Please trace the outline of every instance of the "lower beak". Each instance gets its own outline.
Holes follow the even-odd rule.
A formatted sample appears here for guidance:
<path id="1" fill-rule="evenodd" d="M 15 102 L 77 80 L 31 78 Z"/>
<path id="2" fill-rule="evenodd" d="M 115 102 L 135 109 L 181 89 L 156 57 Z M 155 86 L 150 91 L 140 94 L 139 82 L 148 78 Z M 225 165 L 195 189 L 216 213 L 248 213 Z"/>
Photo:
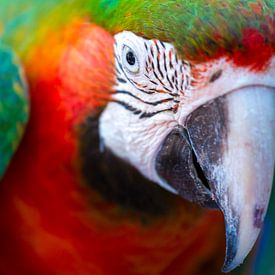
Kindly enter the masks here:
<path id="1" fill-rule="evenodd" d="M 224 215 L 226 230 L 226 254 L 223 271 L 228 272 L 241 264 L 253 246 L 259 234 L 267 208 L 271 191 L 275 156 L 275 92 L 273 88 L 257 87 L 247 87 L 218 98 L 202 106 L 190 114 L 183 125 L 177 127 L 167 136 L 158 154 L 156 162 L 156 170 L 160 177 L 175 188 L 181 196 L 191 201 L 197 202 L 204 206 L 219 207 Z"/>

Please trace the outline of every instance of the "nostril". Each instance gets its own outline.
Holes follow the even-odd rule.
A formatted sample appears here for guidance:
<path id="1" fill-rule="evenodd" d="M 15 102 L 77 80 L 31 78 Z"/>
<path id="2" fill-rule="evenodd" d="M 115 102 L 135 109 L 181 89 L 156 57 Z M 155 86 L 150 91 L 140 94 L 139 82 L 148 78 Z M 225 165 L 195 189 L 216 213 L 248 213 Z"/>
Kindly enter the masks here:
<path id="1" fill-rule="evenodd" d="M 220 78 L 222 74 L 222 70 L 221 69 L 212 74 L 209 80 L 210 83 L 212 83 L 219 79 Z"/>

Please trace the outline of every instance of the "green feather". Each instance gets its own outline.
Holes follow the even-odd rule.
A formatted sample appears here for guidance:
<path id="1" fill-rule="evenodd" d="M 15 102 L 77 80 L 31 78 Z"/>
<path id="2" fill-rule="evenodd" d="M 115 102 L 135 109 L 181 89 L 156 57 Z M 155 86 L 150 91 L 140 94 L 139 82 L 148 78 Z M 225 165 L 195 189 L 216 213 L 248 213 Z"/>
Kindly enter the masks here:
<path id="1" fill-rule="evenodd" d="M 93 17 L 95 21 L 102 25 L 113 33 L 124 30 L 129 30 L 149 38 L 155 38 L 170 42 L 174 44 L 183 57 L 187 57 L 196 59 L 202 52 L 209 56 L 213 55 L 220 49 L 231 50 L 242 45 L 242 31 L 246 28 L 253 28 L 259 30 L 268 43 L 272 44 L 275 48 L 274 26 L 275 22 L 275 1 L 271 0 L 233 0 L 229 1 L 211 0 L 177 0 L 173 1 L 169 0 L 147 0 L 143 1 L 113 0 L 92 1 Z"/>
<path id="2" fill-rule="evenodd" d="M 242 31 L 246 28 L 258 29 L 267 42 L 275 47 L 274 25 L 275 21 L 275 0 L 232 0 L 228 1 L 212 0 L 130 0 L 49 0 L 44 2 L 35 0 L 0 0 L 0 36 L 1 34 L 1 24 L 3 29 L 2 38 L 6 45 L 14 47 L 19 54 L 27 50 L 38 40 L 47 39 L 48 31 L 54 31 L 59 25 L 69 21 L 76 16 L 90 17 L 91 21 L 97 23 L 113 33 L 125 30 L 129 30 L 149 38 L 154 38 L 169 42 L 174 44 L 183 58 L 199 59 L 200 54 L 211 56 L 221 49 L 228 51 L 242 46 Z"/>
<path id="3" fill-rule="evenodd" d="M 24 128 L 28 118 L 29 106 L 26 86 L 23 82 L 20 67 L 13 53 L 6 48 L 0 45 L 0 121 L 0 177 L 2 176 L 12 156 L 16 149 L 24 131 Z"/>
<path id="4" fill-rule="evenodd" d="M 184 59 L 199 59 L 202 52 L 204 56 L 211 56 L 221 49 L 228 51 L 242 46 L 242 31 L 246 28 L 258 29 L 267 42 L 275 47 L 274 25 L 275 21 L 275 0 L 232 0 L 228 1 L 212 0 L 134 0 L 130 1 L 126 0 L 49 0 L 44 2 L 35 0 L 0 0 L 0 29 L 3 28 L 2 39 L 6 45 L 12 46 L 20 54 L 26 51 L 38 40 L 47 39 L 48 31 L 54 31 L 59 25 L 67 22 L 76 16 L 90 17 L 90 20 L 104 27 L 112 33 L 128 30 L 149 38 L 154 38 L 169 42 L 174 44 Z"/>

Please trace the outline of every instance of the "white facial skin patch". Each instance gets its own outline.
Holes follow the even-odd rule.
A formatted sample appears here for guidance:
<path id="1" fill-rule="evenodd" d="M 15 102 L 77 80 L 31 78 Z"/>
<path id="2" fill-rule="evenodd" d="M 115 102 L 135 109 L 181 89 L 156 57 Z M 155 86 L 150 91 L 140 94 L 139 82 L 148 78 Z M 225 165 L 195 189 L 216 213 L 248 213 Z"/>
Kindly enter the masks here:
<path id="1" fill-rule="evenodd" d="M 115 93 L 112 98 L 113 102 L 109 103 L 100 120 L 100 133 L 106 145 L 117 155 L 138 168 L 140 172 L 153 181 L 158 183 L 169 190 L 175 192 L 173 189 L 159 178 L 155 171 L 155 156 L 161 143 L 164 138 L 177 124 L 176 116 L 179 104 L 181 100 L 189 90 L 191 80 L 190 71 L 190 65 L 179 60 L 176 54 L 176 51 L 171 44 L 161 42 L 157 40 L 146 40 L 135 35 L 129 32 L 124 32 L 115 36 L 115 59 L 117 78 L 117 83 L 115 87 Z"/>

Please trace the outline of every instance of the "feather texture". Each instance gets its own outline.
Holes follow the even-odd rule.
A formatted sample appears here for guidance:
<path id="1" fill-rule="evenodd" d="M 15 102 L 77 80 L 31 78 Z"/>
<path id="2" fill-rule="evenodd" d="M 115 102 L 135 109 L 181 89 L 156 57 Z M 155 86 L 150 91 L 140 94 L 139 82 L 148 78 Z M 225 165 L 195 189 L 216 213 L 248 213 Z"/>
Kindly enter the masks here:
<path id="1" fill-rule="evenodd" d="M 21 68 L 14 54 L 9 50 L 0 45 L 0 121 L 0 177 L 2 176 L 22 136 L 24 128 L 28 118 L 29 105 L 26 85 L 22 78 Z"/>
<path id="2" fill-rule="evenodd" d="M 124 0 L 79 0 L 61 1 L 51 0 L 46 2 L 28 1 L 12 1 L 1 0 L 0 23 L 2 30 L 2 40 L 6 43 L 11 45 L 20 52 L 26 52 L 35 42 L 47 39 L 49 34 L 61 25 L 71 20 L 75 17 L 85 17 L 113 33 L 125 30 L 129 30 L 149 38 L 154 38 L 173 43 L 183 58 L 199 62 L 211 58 L 215 58 L 226 53 L 242 66 L 248 63 L 258 63 L 262 58 L 262 65 L 269 59 L 275 48 L 275 5 L 273 0 L 250 0 L 246 1 L 238 0 L 225 1 L 211 0 L 204 1 L 196 0 L 192 1 L 182 0 L 173 1 L 161 0 L 128 1 Z M 262 51 L 261 55 L 255 61 L 251 56 Z"/>

